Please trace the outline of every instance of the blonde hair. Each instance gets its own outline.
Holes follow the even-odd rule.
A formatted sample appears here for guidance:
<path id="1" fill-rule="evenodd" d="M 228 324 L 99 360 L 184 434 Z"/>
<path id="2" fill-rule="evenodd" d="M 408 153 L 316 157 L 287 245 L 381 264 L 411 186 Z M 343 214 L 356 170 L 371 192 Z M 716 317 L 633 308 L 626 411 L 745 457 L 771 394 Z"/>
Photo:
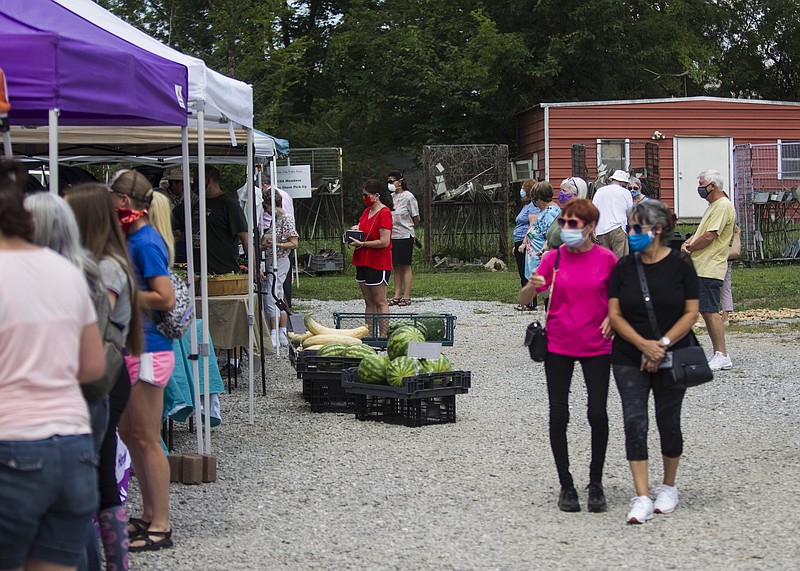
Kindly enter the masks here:
<path id="1" fill-rule="evenodd" d="M 152 197 L 148 211 L 149 222 L 164 240 L 168 253 L 168 267 L 171 269 L 174 263 L 174 240 L 171 219 L 171 202 L 165 195 L 159 192 L 154 192 Z"/>

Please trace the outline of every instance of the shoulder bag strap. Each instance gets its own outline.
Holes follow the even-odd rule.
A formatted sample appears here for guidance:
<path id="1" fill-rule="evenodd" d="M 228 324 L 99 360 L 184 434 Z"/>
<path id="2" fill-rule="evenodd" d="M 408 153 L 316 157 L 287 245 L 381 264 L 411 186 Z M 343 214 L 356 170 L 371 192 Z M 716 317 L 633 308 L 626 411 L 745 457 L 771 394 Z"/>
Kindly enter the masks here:
<path id="1" fill-rule="evenodd" d="M 655 316 L 647 281 L 643 265 L 641 261 L 639 253 L 635 253 L 634 256 L 641 289 L 651 326 L 656 337 L 654 338 L 660 338 L 661 336 L 660 330 Z"/>
<path id="2" fill-rule="evenodd" d="M 547 312 L 546 312 L 544 321 L 546 325 L 549 314 L 550 308 L 552 307 L 553 295 L 553 290 L 557 272 L 559 267 L 560 257 L 561 251 L 561 247 L 558 247 L 556 260 L 554 265 L 553 274 L 549 291 L 550 300 L 548 304 Z"/>

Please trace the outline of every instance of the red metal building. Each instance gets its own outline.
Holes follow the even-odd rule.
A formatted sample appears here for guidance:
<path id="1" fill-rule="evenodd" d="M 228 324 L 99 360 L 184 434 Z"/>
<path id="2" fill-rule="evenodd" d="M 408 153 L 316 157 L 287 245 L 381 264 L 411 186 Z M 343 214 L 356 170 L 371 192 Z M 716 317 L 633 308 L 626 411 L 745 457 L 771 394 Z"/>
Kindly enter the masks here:
<path id="1" fill-rule="evenodd" d="M 725 178 L 726 191 L 731 189 L 734 176 L 733 147 L 742 144 L 777 144 L 775 163 L 776 180 L 792 181 L 796 187 L 800 176 L 800 145 L 780 145 L 800 142 L 800 103 L 701 97 L 682 98 L 560 103 L 543 103 L 520 114 L 517 123 L 518 161 L 532 160 L 533 173 L 556 184 L 565 178 L 579 174 L 573 172 L 573 145 L 583 146 L 590 179 L 594 178 L 598 163 L 604 163 L 612 170 L 618 168 L 638 173 L 644 169 L 644 153 L 636 150 L 646 148 L 656 152 L 659 172 L 641 174 L 659 177 L 661 198 L 676 210 L 680 218 L 700 217 L 707 205 L 696 193 L 697 175 L 710 167 L 719 170 Z M 784 165 L 794 166 L 791 173 Z"/>

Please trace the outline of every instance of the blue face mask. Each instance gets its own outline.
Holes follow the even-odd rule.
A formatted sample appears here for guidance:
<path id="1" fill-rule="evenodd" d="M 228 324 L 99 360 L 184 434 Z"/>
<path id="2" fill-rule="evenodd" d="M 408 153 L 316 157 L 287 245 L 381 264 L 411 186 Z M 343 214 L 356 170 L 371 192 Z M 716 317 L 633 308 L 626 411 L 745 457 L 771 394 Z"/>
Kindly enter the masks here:
<path id="1" fill-rule="evenodd" d="M 526 191 L 522 189 L 521 188 L 519 192 L 520 198 L 521 200 L 525 200 L 527 197 Z"/>
<path id="2" fill-rule="evenodd" d="M 628 236 L 628 240 L 631 251 L 636 252 L 644 251 L 653 242 L 654 236 L 651 230 L 641 234 L 632 234 Z"/>
<path id="3" fill-rule="evenodd" d="M 581 246 L 586 242 L 588 236 L 584 236 L 582 229 L 577 229 L 561 228 L 560 232 L 560 236 L 563 243 L 570 247 L 577 248 Z"/>
<path id="4" fill-rule="evenodd" d="M 558 196 L 559 203 L 564 204 L 565 204 L 575 196 L 574 193 L 561 190 L 560 189 Z"/>
<path id="5" fill-rule="evenodd" d="M 698 186 L 697 190 L 698 194 L 702 199 L 706 199 L 709 193 L 708 188 L 709 184 L 705 186 Z"/>

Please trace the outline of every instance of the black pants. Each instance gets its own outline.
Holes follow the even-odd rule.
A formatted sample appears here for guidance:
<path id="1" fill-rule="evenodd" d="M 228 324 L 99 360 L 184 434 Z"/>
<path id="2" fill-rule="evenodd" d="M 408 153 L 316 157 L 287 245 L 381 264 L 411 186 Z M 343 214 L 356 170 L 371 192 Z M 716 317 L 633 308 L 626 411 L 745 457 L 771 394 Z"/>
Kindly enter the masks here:
<path id="1" fill-rule="evenodd" d="M 640 371 L 636 366 L 614 365 L 613 370 L 623 409 L 623 417 L 626 442 L 626 456 L 629 461 L 639 461 L 648 460 L 647 444 L 649 423 L 648 404 L 651 389 L 654 397 L 656 421 L 660 437 L 662 455 L 671 458 L 681 457 L 683 450 L 683 440 L 680 421 L 682 404 L 686 389 L 676 389 L 663 383 L 659 375 Z"/>
<path id="2" fill-rule="evenodd" d="M 131 389 L 131 385 L 127 367 L 123 366 L 116 382 L 109 394 L 109 423 L 100 449 L 99 466 L 99 472 L 100 510 L 121 505 L 115 473 L 117 448 L 116 443 L 117 428 L 122 414 L 129 399 Z"/>
<path id="3" fill-rule="evenodd" d="M 290 262 L 290 268 L 286 278 L 284 281 L 283 286 L 284 296 L 283 300 L 287 308 L 291 308 L 292 304 L 292 293 L 293 273 L 295 265 L 294 258 L 295 252 L 291 251 L 288 257 Z"/>
<path id="4" fill-rule="evenodd" d="M 549 353 L 545 362 L 545 369 L 550 407 L 549 431 L 551 446 L 561 486 L 574 486 L 572 476 L 569 470 L 567 431 L 569 420 L 569 394 L 575 361 L 579 361 L 583 371 L 588 398 L 587 415 L 591 430 L 591 458 L 589 476 L 590 483 L 601 483 L 609 435 L 607 409 L 610 369 L 610 355 L 579 358 Z"/>
<path id="5" fill-rule="evenodd" d="M 524 287 L 528 282 L 525 276 L 525 253 L 520 253 L 518 250 L 523 241 L 514 242 L 514 258 L 515 258 L 521 283 L 521 287 Z M 537 298 L 535 295 L 529 304 L 530 307 L 537 307 Z"/>

